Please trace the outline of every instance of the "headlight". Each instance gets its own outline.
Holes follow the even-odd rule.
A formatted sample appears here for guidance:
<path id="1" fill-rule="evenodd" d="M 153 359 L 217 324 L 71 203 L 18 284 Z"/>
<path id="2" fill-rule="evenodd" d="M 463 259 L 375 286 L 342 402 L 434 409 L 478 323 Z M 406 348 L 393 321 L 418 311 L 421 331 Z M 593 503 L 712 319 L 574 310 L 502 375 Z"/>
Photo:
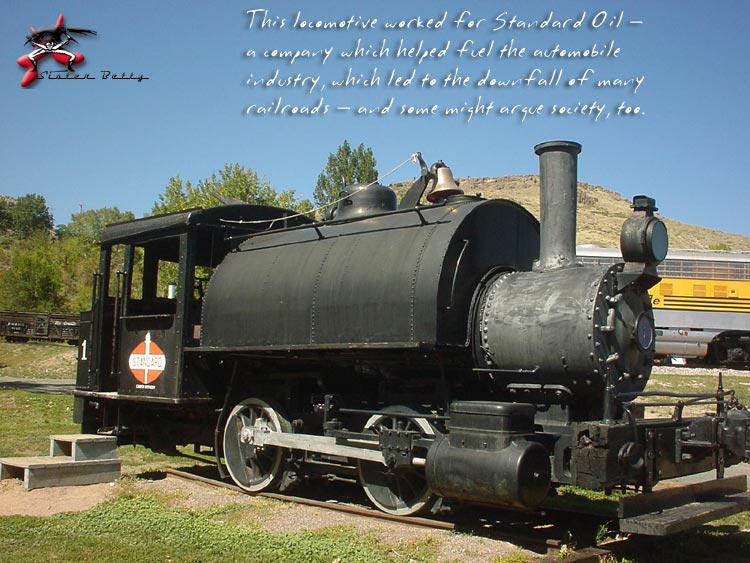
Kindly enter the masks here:
<path id="1" fill-rule="evenodd" d="M 633 200 L 633 215 L 624 222 L 621 230 L 620 245 L 623 258 L 626 262 L 636 262 L 650 264 L 661 262 L 666 256 L 668 248 L 668 233 L 665 224 L 653 214 L 657 210 L 654 199 L 644 196 L 636 196 Z"/>
<path id="2" fill-rule="evenodd" d="M 638 348 L 643 352 L 648 352 L 654 344 L 655 334 L 653 323 L 649 315 L 642 312 L 638 316 L 635 323 L 634 332 L 634 337 Z"/>

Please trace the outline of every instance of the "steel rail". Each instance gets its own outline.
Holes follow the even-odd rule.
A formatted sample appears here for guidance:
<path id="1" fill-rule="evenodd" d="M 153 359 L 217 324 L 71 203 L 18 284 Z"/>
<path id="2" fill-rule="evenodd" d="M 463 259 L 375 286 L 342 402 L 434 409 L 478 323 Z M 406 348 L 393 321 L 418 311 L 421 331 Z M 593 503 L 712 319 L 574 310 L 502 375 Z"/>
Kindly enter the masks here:
<path id="1" fill-rule="evenodd" d="M 406 517 L 388 514 L 377 510 L 348 504 L 337 504 L 277 493 L 252 493 L 245 491 L 236 485 L 171 468 L 166 468 L 164 473 L 180 478 L 200 482 L 211 486 L 224 488 L 256 497 L 270 498 L 275 500 L 326 509 L 361 516 L 379 519 L 416 526 L 452 531 L 456 530 L 456 524 L 449 522 L 418 517 Z"/>
<path id="2" fill-rule="evenodd" d="M 459 531 L 463 529 L 461 523 L 423 517 L 391 515 L 378 510 L 350 504 L 326 502 L 307 498 L 277 493 L 250 493 L 231 483 L 172 468 L 162 470 L 168 475 L 178 478 L 197 482 L 217 488 L 223 488 L 255 497 L 267 498 L 279 501 L 324 509 L 357 516 L 430 529 L 449 531 Z M 531 533 L 523 533 L 516 531 L 502 531 L 494 529 L 486 537 L 523 546 L 532 550 L 543 553 L 558 552 L 563 546 L 565 542 L 561 539 L 536 536 Z"/>

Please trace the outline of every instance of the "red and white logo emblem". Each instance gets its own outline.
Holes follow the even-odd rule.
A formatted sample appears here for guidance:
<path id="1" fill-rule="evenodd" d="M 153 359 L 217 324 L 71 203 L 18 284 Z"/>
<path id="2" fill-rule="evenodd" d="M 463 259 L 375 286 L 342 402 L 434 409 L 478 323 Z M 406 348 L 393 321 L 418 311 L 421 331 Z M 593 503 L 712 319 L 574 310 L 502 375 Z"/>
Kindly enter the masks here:
<path id="1" fill-rule="evenodd" d="M 166 367 L 166 357 L 164 353 L 156 343 L 152 342 L 150 332 L 146 333 L 145 340 L 136 346 L 129 356 L 129 367 L 135 378 L 140 382 L 145 384 L 153 383 L 160 375 Z"/>

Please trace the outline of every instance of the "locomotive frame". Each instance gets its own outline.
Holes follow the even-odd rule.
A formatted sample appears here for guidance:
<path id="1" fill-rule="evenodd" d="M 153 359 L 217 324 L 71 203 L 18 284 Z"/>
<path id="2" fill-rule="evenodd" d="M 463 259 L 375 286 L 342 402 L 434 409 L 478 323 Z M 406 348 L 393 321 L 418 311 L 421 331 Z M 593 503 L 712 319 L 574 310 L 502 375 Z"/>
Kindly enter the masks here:
<path id="1" fill-rule="evenodd" d="M 349 187 L 329 220 L 316 222 L 287 210 L 242 204 L 191 210 L 112 225 L 105 229 L 90 311 L 82 315 L 74 416 L 84 432 L 112 433 L 127 442 L 168 450 L 183 444 L 214 447 L 218 467 L 249 493 L 285 488 L 316 474 L 357 477 L 379 510 L 406 516 L 432 510 L 441 499 L 530 510 L 540 505 L 555 482 L 595 489 L 636 487 L 648 492 L 660 480 L 714 469 L 721 478 L 725 467 L 748 459 L 748 414 L 730 391 L 719 389 L 715 396 L 680 397 L 672 419 L 639 419 L 636 401 L 647 383 L 654 354 L 654 323 L 647 291 L 657 282 L 656 267 L 667 251 L 666 229 L 655 215 L 655 201 L 642 195 L 634 199 L 634 215 L 623 225 L 622 246 L 626 262 L 600 269 L 580 266 L 575 258 L 575 198 L 578 144 L 564 141 L 538 144 L 542 190 L 542 224 L 516 203 L 462 194 L 442 161 L 426 169 L 397 208 L 394 193 L 378 184 Z M 733 489 L 735 496 L 715 511 L 715 517 L 750 507 L 749 495 Z M 682 418 L 682 402 L 711 403 L 716 413 L 696 418 Z M 631 531 L 654 533 L 650 525 L 631 523 Z M 174 281 L 173 290 L 161 295 L 164 278 Z M 727 493 L 719 480 L 710 490 Z"/>

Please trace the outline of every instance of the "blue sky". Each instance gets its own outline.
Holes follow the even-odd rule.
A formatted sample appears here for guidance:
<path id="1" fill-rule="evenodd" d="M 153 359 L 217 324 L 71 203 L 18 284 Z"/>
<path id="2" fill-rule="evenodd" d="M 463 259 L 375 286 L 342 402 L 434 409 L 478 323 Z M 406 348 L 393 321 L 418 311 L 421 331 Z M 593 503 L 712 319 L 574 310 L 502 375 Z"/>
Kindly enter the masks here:
<path id="1" fill-rule="evenodd" d="M 372 147 L 383 173 L 420 150 L 428 162 L 444 159 L 457 177 L 536 173 L 538 164 L 532 146 L 554 138 L 582 142 L 578 179 L 620 192 L 625 198 L 642 193 L 655 197 L 662 213 L 679 221 L 749 235 L 745 140 L 750 120 L 745 106 L 749 83 L 746 22 L 750 16 L 750 4 L 743 0 L 694 1 L 613 0 L 401 1 L 328 1 L 254 0 L 145 2 L 141 1 L 71 1 L 6 2 L 0 24 L 0 52 L 4 53 L 0 76 L 0 195 L 39 193 L 46 197 L 58 224 L 67 222 L 74 211 L 109 206 L 146 214 L 172 175 L 195 181 L 235 161 L 252 168 L 278 190 L 294 189 L 300 197 L 309 197 L 328 156 L 343 140 Z M 93 75 L 93 80 L 40 80 L 32 89 L 19 87 L 24 72 L 15 59 L 31 50 L 23 43 L 30 27 L 51 27 L 61 12 L 69 26 L 95 29 L 97 37 L 80 37 L 72 49 L 88 57 L 77 72 Z M 544 105 L 541 116 L 474 115 L 399 116 L 400 105 L 426 107 L 473 106 L 479 96 L 498 107 Z M 582 49 L 614 43 L 621 51 L 618 58 L 575 59 L 499 58 L 495 52 L 512 39 L 517 47 Z M 562 85 L 483 89 L 473 85 L 483 74 L 509 79 L 526 77 L 536 67 L 543 78 L 555 69 L 563 70 Z M 251 104 L 269 105 L 281 96 L 284 104 L 311 107 L 322 101 L 330 107 L 328 115 L 300 116 L 245 115 Z M 305 21 L 379 18 L 376 28 L 327 31 L 291 28 L 298 10 Z M 508 29 L 512 15 L 521 21 L 544 20 L 552 11 L 554 21 L 587 15 L 582 29 Z M 280 77 L 320 76 L 316 89 L 247 86 L 247 79 L 267 79 L 278 68 Z M 447 11 L 447 20 L 440 29 L 383 30 L 382 23 L 418 17 L 439 19 Z M 369 76 L 377 66 L 380 87 L 332 88 L 329 81 L 341 79 L 351 66 L 353 74 Z M 330 59 L 300 57 L 295 63 L 262 56 L 273 49 L 316 50 L 333 48 Z M 377 48 L 385 39 L 389 57 L 346 60 L 337 55 L 360 42 Z M 579 103 L 606 107 L 600 117 L 548 115 L 553 105 L 574 107 Z M 444 57 L 392 57 L 401 39 L 406 47 L 451 47 Z M 270 19 L 286 19 L 285 27 L 251 28 L 247 10 L 267 9 Z M 455 51 L 468 39 L 479 49 L 494 41 L 492 58 L 458 56 Z M 380 107 L 393 97 L 394 103 L 386 116 L 358 116 L 335 107 Z M 594 78 L 644 79 L 640 87 L 594 88 Z M 621 27 L 591 29 L 592 16 L 606 9 L 608 22 L 624 11 Z M 467 87 L 441 88 L 441 79 L 456 68 L 471 79 Z M 415 69 L 415 84 L 400 88 L 384 85 L 390 72 L 406 77 Z M 471 30 L 453 23 L 464 10 L 487 20 Z M 419 169 L 410 163 L 383 182 L 412 179 Z M 102 71 L 149 76 L 144 81 L 102 79 Z M 615 117 L 617 104 L 642 108 L 639 116 Z M 590 79 L 583 86 L 565 87 L 565 81 L 579 77 L 588 67 Z M 427 73 L 439 80 L 435 87 L 417 87 L 416 82 Z M 64 69 L 51 59 L 40 62 L 40 71 Z"/>

